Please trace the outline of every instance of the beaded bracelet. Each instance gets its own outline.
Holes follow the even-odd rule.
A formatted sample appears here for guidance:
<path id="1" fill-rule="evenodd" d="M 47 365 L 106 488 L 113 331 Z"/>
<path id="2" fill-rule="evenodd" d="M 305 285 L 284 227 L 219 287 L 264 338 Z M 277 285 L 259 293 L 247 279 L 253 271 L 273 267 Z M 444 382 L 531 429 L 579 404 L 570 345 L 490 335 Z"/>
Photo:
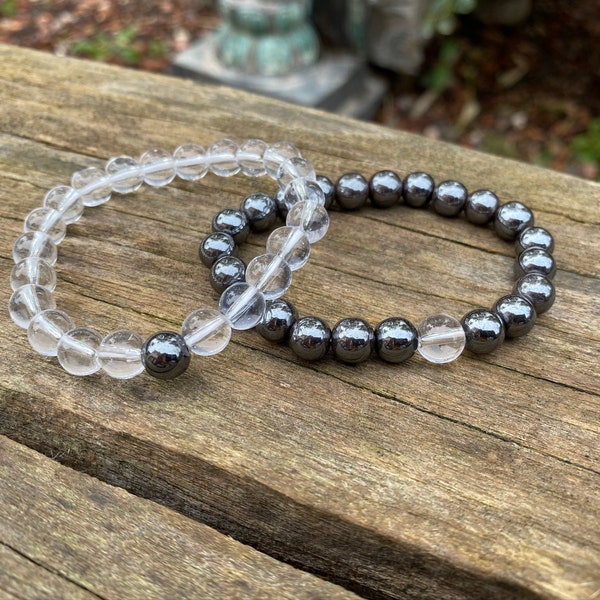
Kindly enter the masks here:
<path id="1" fill-rule="evenodd" d="M 284 141 L 269 145 L 260 140 L 250 139 L 239 145 L 227 139 L 214 143 L 207 151 L 197 144 L 183 144 L 172 154 L 159 148 L 143 153 L 139 161 L 127 156 L 111 158 L 103 170 L 93 167 L 76 172 L 72 177 L 70 186 L 56 186 L 46 194 L 42 207 L 34 210 L 25 218 L 24 233 L 17 239 L 13 248 L 14 267 L 10 279 L 14 291 L 9 302 L 9 315 L 18 326 L 26 329 L 32 348 L 44 356 L 57 356 L 60 364 L 70 374 L 84 376 L 102 370 L 116 379 L 129 379 L 145 371 L 160 379 L 172 379 L 188 368 L 191 353 L 206 356 L 221 352 L 229 342 L 232 329 L 247 329 L 255 326 L 262 317 L 267 299 L 283 294 L 291 284 L 292 271 L 304 265 L 308 259 L 311 244 L 317 241 L 326 233 L 329 223 L 324 194 L 316 183 L 314 169 L 292 144 Z M 80 219 L 86 206 L 98 206 L 109 200 L 113 191 L 124 194 L 136 191 L 145 183 L 151 186 L 166 186 L 177 176 L 190 181 L 202 178 L 209 171 L 220 176 L 231 176 L 239 172 L 251 177 L 267 174 L 279 182 L 282 194 L 290 208 L 285 225 L 274 231 L 267 245 L 267 253 L 257 258 L 248 269 L 246 281 L 228 287 L 220 297 L 219 309 L 199 308 L 186 317 L 180 333 L 161 331 L 144 340 L 138 333 L 124 329 L 113 332 L 103 338 L 93 329 L 75 326 L 68 315 L 58 310 L 52 294 L 56 284 L 57 245 L 65 238 L 67 225 Z"/>
<path id="2" fill-rule="evenodd" d="M 548 310 L 554 302 L 555 292 L 552 282 L 556 267 L 552 254 L 554 243 L 552 236 L 546 229 L 533 226 L 534 217 L 530 209 L 518 201 L 501 205 L 496 195 L 488 190 L 479 190 L 469 194 L 459 181 L 443 181 L 436 186 L 431 176 L 422 172 L 411 173 L 403 180 L 391 170 L 378 171 L 369 181 L 356 172 L 342 175 L 335 185 L 326 177 L 318 176 L 317 181 L 325 195 L 327 209 L 335 201 L 341 210 L 354 210 L 363 206 L 369 198 L 374 207 L 388 208 L 402 201 L 409 207 L 420 208 L 430 206 L 440 215 L 453 218 L 463 212 L 469 222 L 482 226 L 492 223 L 499 237 L 506 240 L 516 240 L 516 282 L 511 294 L 500 297 L 490 310 L 479 308 L 468 312 L 460 321 L 444 314 L 427 317 L 416 329 L 407 319 L 399 317 L 386 318 L 374 330 L 364 319 L 348 318 L 340 320 L 331 331 L 323 319 L 313 316 L 299 317 L 293 305 L 282 298 L 268 301 L 263 319 L 256 328 L 264 338 L 274 341 L 286 341 L 297 356 L 306 360 L 320 359 L 331 349 L 335 357 L 347 363 L 358 363 L 367 359 L 375 348 L 381 359 L 394 363 L 404 362 L 417 351 L 427 360 L 436 363 L 455 361 L 465 348 L 477 354 L 491 353 L 507 338 L 521 337 L 530 331 L 538 315 Z M 213 233 L 203 240 L 200 249 L 201 260 L 211 268 L 210 280 L 214 290 L 221 291 L 244 278 L 245 264 L 235 256 L 236 246 L 245 240 L 250 228 L 259 231 L 267 229 L 275 223 L 277 213 L 285 215 L 289 207 L 280 192 L 274 198 L 262 193 L 255 193 L 243 199 L 239 210 L 226 209 L 217 214 L 212 223 Z M 219 239 L 227 239 L 227 244 L 214 251 Z"/>

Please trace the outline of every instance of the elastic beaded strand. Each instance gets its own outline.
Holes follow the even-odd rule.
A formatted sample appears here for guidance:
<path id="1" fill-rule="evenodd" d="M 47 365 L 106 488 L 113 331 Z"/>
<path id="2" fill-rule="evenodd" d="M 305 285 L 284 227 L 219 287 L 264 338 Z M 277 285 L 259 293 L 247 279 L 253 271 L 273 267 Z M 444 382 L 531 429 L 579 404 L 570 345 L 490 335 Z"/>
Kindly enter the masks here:
<path id="1" fill-rule="evenodd" d="M 261 320 L 266 298 L 285 293 L 291 282 L 291 268 L 283 255 L 267 263 L 263 274 L 251 284 L 243 282 L 236 288 L 223 289 L 219 310 L 204 308 L 196 309 L 185 318 L 180 332 L 158 332 L 145 339 L 130 330 L 117 330 L 102 338 L 95 331 L 75 326 L 68 315 L 57 310 L 52 294 L 57 278 L 53 267 L 57 257 L 56 247 L 63 239 L 63 228 L 81 218 L 84 206 L 97 206 L 109 200 L 113 192 L 121 194 L 134 192 L 144 183 L 156 187 L 167 185 L 177 176 L 185 180 L 201 179 L 209 171 L 221 176 L 231 176 L 239 172 L 251 177 L 267 174 L 278 181 L 283 189 L 301 178 L 296 201 L 310 201 L 310 195 L 301 193 L 307 183 L 314 183 L 314 168 L 289 141 L 269 145 L 261 140 L 248 139 L 239 146 L 230 139 L 216 141 L 207 151 L 197 144 L 182 144 L 172 154 L 158 148 L 145 152 L 138 161 L 128 156 L 117 156 L 107 161 L 104 171 L 93 166 L 74 173 L 70 186 L 56 186 L 44 196 L 44 209 L 35 209 L 25 220 L 25 232 L 15 242 L 13 256 L 16 264 L 11 275 L 11 285 L 14 291 L 9 302 L 9 315 L 18 326 L 27 329 L 33 349 L 47 356 L 56 356 L 65 370 L 73 375 L 88 375 L 100 370 L 117 379 L 128 379 L 146 370 L 150 375 L 162 379 L 169 379 L 185 372 L 191 353 L 206 356 L 222 351 L 230 340 L 232 330 L 253 327 Z M 294 227 L 303 238 L 307 238 L 304 222 Z M 320 234 L 326 231 L 329 219 L 320 219 Z M 281 283 L 277 276 L 281 270 L 286 275 Z"/>

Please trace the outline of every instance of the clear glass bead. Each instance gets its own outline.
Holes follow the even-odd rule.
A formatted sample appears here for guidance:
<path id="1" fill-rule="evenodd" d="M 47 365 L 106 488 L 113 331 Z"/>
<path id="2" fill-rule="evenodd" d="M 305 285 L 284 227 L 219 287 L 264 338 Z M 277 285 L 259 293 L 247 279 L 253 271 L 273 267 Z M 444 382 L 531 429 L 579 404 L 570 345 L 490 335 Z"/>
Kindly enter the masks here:
<path id="1" fill-rule="evenodd" d="M 174 152 L 175 166 L 177 176 L 184 180 L 193 181 L 200 179 L 205 176 L 208 171 L 207 156 L 206 150 L 202 146 L 192 143 L 186 143 L 178 147 Z"/>
<path id="2" fill-rule="evenodd" d="M 263 141 L 259 139 L 248 139 L 239 148 L 236 156 L 237 160 L 243 174 L 250 177 L 259 177 L 266 174 L 266 170 L 263 157 L 268 145 Z"/>
<path id="3" fill-rule="evenodd" d="M 189 349 L 194 353 L 201 356 L 208 356 L 216 354 L 220 352 L 226 347 L 230 340 L 232 331 L 231 326 L 226 316 L 217 310 L 208 308 L 200 308 L 189 314 L 184 321 L 182 327 L 182 335 Z"/>
<path id="4" fill-rule="evenodd" d="M 304 201 L 309 201 L 315 204 L 321 205 L 325 205 L 326 200 L 324 192 L 317 182 L 303 178 L 299 178 L 291 181 L 285 188 L 283 192 L 283 196 L 284 202 L 288 210 L 298 203 Z"/>
<path id="5" fill-rule="evenodd" d="M 277 174 L 277 178 L 280 188 L 285 189 L 294 179 L 302 179 L 316 181 L 316 173 L 310 162 L 302 157 L 295 156 L 285 161 L 281 164 Z"/>
<path id="6" fill-rule="evenodd" d="M 98 361 L 104 371 L 110 376 L 116 379 L 130 379 L 142 373 L 145 369 L 141 357 L 141 349 L 144 343 L 144 339 L 138 334 L 129 330 L 118 330 L 107 335 L 101 342 L 98 349 Z"/>
<path id="7" fill-rule="evenodd" d="M 64 370 L 73 375 L 80 376 L 90 375 L 100 370 L 101 366 L 98 360 L 98 350 L 102 340 L 98 333 L 90 329 L 81 327 L 72 329 L 67 332 L 60 338 L 57 348 L 57 354 L 58 360 Z"/>
<path id="8" fill-rule="evenodd" d="M 254 327 L 261 319 L 265 309 L 266 303 L 265 298 L 261 291 L 254 287 L 246 283 L 237 283 L 229 287 L 221 296 L 219 303 L 219 309 L 228 319 L 233 329 L 240 330 L 245 330 Z"/>
<path id="9" fill-rule="evenodd" d="M 324 237 L 327 232 L 329 225 L 329 216 L 327 211 L 323 206 L 315 204 L 309 201 L 296 203 L 289 211 L 286 218 L 286 224 L 289 226 L 302 228 L 305 232 L 311 244 L 315 243 Z"/>
<path id="10" fill-rule="evenodd" d="M 73 187 L 61 185 L 53 188 L 46 193 L 43 203 L 44 207 L 55 209 L 61 213 L 63 221 L 67 224 L 75 222 L 81 218 L 84 210 L 84 205 L 82 199 L 78 195 Z"/>
<path id="11" fill-rule="evenodd" d="M 26 258 L 31 257 L 41 258 L 51 266 L 55 265 L 57 258 L 57 248 L 53 241 L 46 233 L 38 231 L 33 231 L 22 234 L 16 241 L 13 246 L 13 259 L 15 263 L 19 263 Z"/>
<path id="12" fill-rule="evenodd" d="M 14 292 L 9 301 L 9 314 L 16 325 L 24 329 L 27 329 L 32 318 L 44 310 L 52 309 L 56 308 L 56 303 L 50 291 L 42 286 L 32 284 L 23 286 Z"/>
<path id="13" fill-rule="evenodd" d="M 305 232 L 301 229 L 297 227 L 284 226 L 273 231 L 270 235 L 267 241 L 266 248 L 267 252 L 279 255 L 290 267 L 292 271 L 296 270 L 305 265 L 309 257 L 311 248 L 309 239 Z"/>
<path id="14" fill-rule="evenodd" d="M 228 177 L 237 174 L 241 168 L 237 160 L 237 153 L 240 147 L 235 142 L 229 139 L 223 139 L 214 143 L 208 150 L 208 155 L 211 172 L 219 176 Z"/>
<path id="15" fill-rule="evenodd" d="M 290 267 L 278 254 L 268 253 L 256 257 L 250 261 L 246 269 L 246 282 L 261 290 L 266 299 L 273 299 L 281 297 L 290 287 L 292 280 L 292 271 Z"/>
<path id="16" fill-rule="evenodd" d="M 463 328 L 460 322 L 451 316 L 441 314 L 428 317 L 417 327 L 418 335 L 418 352 L 427 360 L 431 362 L 440 364 L 450 362 L 458 358 L 464 349 L 466 341 L 466 336 Z"/>
<path id="17" fill-rule="evenodd" d="M 269 145 L 264 154 L 263 158 L 266 171 L 269 176 L 274 179 L 277 179 L 279 170 L 282 163 L 291 158 L 298 157 L 300 156 L 300 152 L 293 144 L 283 141 Z"/>
<path id="18" fill-rule="evenodd" d="M 55 244 L 59 244 L 64 238 L 66 234 L 66 225 L 60 212 L 54 209 L 45 207 L 41 207 L 31 211 L 25 220 L 24 227 L 24 232 L 35 231 L 41 231 L 49 235 L 52 240 Z"/>
<path id="19" fill-rule="evenodd" d="M 95 167 L 90 167 L 74 173 L 71 180 L 71 186 L 77 190 L 88 189 L 87 193 L 81 194 L 82 205 L 91 207 L 100 205 L 108 201 L 111 197 L 112 189 L 110 185 L 107 181 L 107 177 L 104 171 Z"/>
<path id="20" fill-rule="evenodd" d="M 37 257 L 29 257 L 16 264 L 13 268 L 10 277 L 11 287 L 14 291 L 26 285 L 34 284 L 45 288 L 52 292 L 56 286 L 56 273 L 53 267 L 43 260 Z"/>
<path id="21" fill-rule="evenodd" d="M 74 328 L 74 324 L 68 315 L 60 310 L 50 309 L 39 313 L 31 319 L 28 328 L 28 339 L 33 349 L 40 354 L 46 356 L 56 356 L 59 341 L 66 332 Z"/>
<path id="22" fill-rule="evenodd" d="M 139 161 L 143 171 L 143 177 L 146 184 L 155 187 L 165 186 L 172 182 L 175 177 L 175 169 L 173 157 L 168 151 L 160 148 L 154 148 L 143 153 Z"/>
<path id="23" fill-rule="evenodd" d="M 143 182 L 140 166 L 134 158 L 127 156 L 118 156 L 110 159 L 106 165 L 105 169 L 106 173 L 110 178 L 112 190 L 118 193 L 125 194 L 134 192 L 142 186 Z"/>

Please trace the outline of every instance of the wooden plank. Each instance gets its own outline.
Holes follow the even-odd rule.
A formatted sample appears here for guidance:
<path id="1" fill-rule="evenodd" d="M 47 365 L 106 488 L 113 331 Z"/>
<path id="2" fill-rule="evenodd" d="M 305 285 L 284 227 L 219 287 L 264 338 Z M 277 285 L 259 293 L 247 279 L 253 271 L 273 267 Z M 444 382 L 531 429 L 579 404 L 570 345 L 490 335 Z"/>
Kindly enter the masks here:
<path id="1" fill-rule="evenodd" d="M 465 357 L 442 368 L 417 359 L 396 367 L 375 360 L 352 368 L 329 360 L 309 365 L 298 363 L 286 348 L 271 346 L 250 332 L 238 334 L 224 354 L 193 363 L 187 376 L 169 384 L 142 378 L 124 384 L 99 376 L 83 379 L 68 378 L 54 362 L 37 358 L 11 323 L 0 323 L 0 360 L 11 368 L 0 385 L 0 430 L 6 434 L 104 480 L 160 502 L 262 550 L 377 598 L 587 598 L 600 590 L 600 489 L 599 282 L 600 187 L 596 184 L 371 125 L 299 108 L 235 91 L 0 47 L 0 129 L 3 133 L 0 159 L 1 268 L 8 274 L 11 242 L 18 235 L 24 214 L 40 204 L 45 189 L 68 181 L 72 171 L 122 153 L 135 155 L 153 146 L 173 147 L 190 138 L 206 146 L 222 136 L 291 139 L 324 174 L 334 177 L 353 169 L 368 175 L 381 168 L 430 171 L 436 179 L 458 178 L 470 189 L 490 187 L 504 200 L 523 199 L 556 237 L 558 301 L 526 338 L 507 344 L 488 358 Z M 175 183 L 167 189 L 142 191 L 87 212 L 60 247 L 58 303 L 77 320 L 105 332 L 127 326 L 147 334 L 160 327 L 177 328 L 187 313 L 215 300 L 195 250 L 217 209 L 236 205 L 249 190 L 269 189 L 269 183 L 208 177 L 199 184 Z M 303 313 L 318 313 L 333 324 L 338 318 L 358 313 L 373 322 L 397 313 L 416 321 L 436 311 L 462 316 L 470 307 L 489 305 L 512 286 L 512 250 L 486 230 L 400 206 L 387 212 L 368 208 L 355 214 L 333 214 L 330 233 L 316 248 L 309 265 L 297 274 L 290 296 Z M 265 236 L 257 236 L 243 256 L 259 253 Z"/>
<path id="2" fill-rule="evenodd" d="M 0 435 L 0 593 L 1 597 L 80 599 L 164 598 L 317 599 L 353 600 L 359 597 L 339 587 L 279 562 L 168 509 L 65 467 Z"/>

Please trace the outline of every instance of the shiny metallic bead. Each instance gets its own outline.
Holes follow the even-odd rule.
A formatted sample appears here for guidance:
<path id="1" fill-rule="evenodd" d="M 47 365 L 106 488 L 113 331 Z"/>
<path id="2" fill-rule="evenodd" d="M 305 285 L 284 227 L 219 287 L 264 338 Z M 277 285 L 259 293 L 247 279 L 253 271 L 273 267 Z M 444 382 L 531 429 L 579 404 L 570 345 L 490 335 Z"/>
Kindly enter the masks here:
<path id="1" fill-rule="evenodd" d="M 332 205 L 335 198 L 335 187 L 332 181 L 327 177 L 323 175 L 317 175 L 316 181 L 323 192 L 325 196 L 325 201 L 324 208 L 329 209 Z"/>
<path id="2" fill-rule="evenodd" d="M 246 216 L 249 222 L 251 229 L 255 231 L 262 231 L 270 229 L 275 223 L 277 216 L 277 206 L 275 200 L 265 193 L 257 192 L 247 196 L 241 203 L 240 208 Z"/>
<path id="3" fill-rule="evenodd" d="M 554 240 L 552 235 L 545 229 L 541 227 L 531 227 L 522 231 L 518 236 L 515 247 L 517 255 L 529 248 L 535 247 L 540 248 L 552 255 L 554 248 Z"/>
<path id="4" fill-rule="evenodd" d="M 408 174 L 404 181 L 402 195 L 406 204 L 415 208 L 421 208 L 427 206 L 431 199 L 435 185 L 433 178 L 429 174 L 422 172 L 415 172 Z"/>
<path id="5" fill-rule="evenodd" d="M 185 372 L 189 365 L 191 354 L 182 336 L 174 332 L 168 331 L 163 331 L 154 334 L 147 339 L 144 343 L 141 350 L 142 362 L 147 372 L 152 376 L 163 380 L 175 378 Z"/>
<path id="6" fill-rule="evenodd" d="M 335 357 L 344 362 L 354 364 L 367 360 L 374 348 L 374 332 L 372 327 L 365 321 L 359 318 L 346 318 L 339 321 L 332 330 L 331 337 L 331 346 Z"/>
<path id="7" fill-rule="evenodd" d="M 221 293 L 225 291 L 229 286 L 239 282 L 244 281 L 246 269 L 244 262 L 240 259 L 234 256 L 223 256 L 216 261 L 212 266 L 209 278 L 211 285 L 216 292 Z"/>
<path id="8" fill-rule="evenodd" d="M 513 201 L 501 205 L 497 210 L 494 217 L 494 228 L 499 237 L 506 240 L 513 240 L 525 229 L 532 226 L 534 221 L 534 216 L 530 209 L 520 202 Z"/>
<path id="9" fill-rule="evenodd" d="M 220 257 L 234 255 L 237 251 L 236 244 L 232 236 L 224 232 L 216 232 L 207 236 L 201 243 L 199 249 L 199 255 L 203 264 L 210 268 Z"/>
<path id="10" fill-rule="evenodd" d="M 369 185 L 367 181 L 361 174 L 352 172 L 342 175 L 337 182 L 335 186 L 335 197 L 338 204 L 343 210 L 355 210 L 361 208 L 366 203 L 369 193 Z"/>
<path id="11" fill-rule="evenodd" d="M 393 317 L 385 320 L 380 323 L 375 330 L 375 346 L 378 354 L 381 359 L 391 363 L 399 363 L 411 358 L 416 351 L 418 346 L 417 331 L 413 324 L 407 320 L 399 317 Z"/>
<path id="12" fill-rule="evenodd" d="M 234 240 L 238 244 L 243 243 L 248 237 L 250 226 L 248 219 L 242 210 L 229 209 L 225 209 L 216 214 L 212 222 L 212 228 L 214 232 L 221 232 L 228 233 Z"/>
<path id="13" fill-rule="evenodd" d="M 526 298 L 533 306 L 538 316 L 547 311 L 553 304 L 555 300 L 555 288 L 551 281 L 545 276 L 535 273 L 528 273 L 519 279 L 515 284 L 513 289 L 513 293 L 519 296 Z"/>
<path id="14" fill-rule="evenodd" d="M 464 209 L 466 219 L 470 222 L 477 225 L 485 225 L 492 220 L 499 205 L 499 199 L 494 193 L 488 190 L 477 190 L 469 195 L 465 204 Z"/>
<path id="15" fill-rule="evenodd" d="M 466 337 L 466 348 L 474 353 L 481 354 L 489 353 L 495 350 L 501 345 L 505 338 L 505 331 L 504 324 L 500 316 L 496 313 L 483 308 L 479 308 L 469 312 L 463 317 L 461 321 Z"/>
<path id="16" fill-rule="evenodd" d="M 298 313 L 295 307 L 289 302 L 281 298 L 266 301 L 266 307 L 262 319 L 255 328 L 258 333 L 264 338 L 270 341 L 280 342 L 285 341 L 289 338 L 291 328 L 298 318 Z"/>
<path id="17" fill-rule="evenodd" d="M 556 272 L 556 264 L 554 259 L 551 254 L 540 248 L 534 247 L 525 250 L 518 256 L 515 265 L 515 273 L 518 278 L 528 273 L 537 273 L 542 275 L 549 279 L 553 279 Z"/>
<path id="18" fill-rule="evenodd" d="M 502 297 L 495 303 L 491 310 L 499 315 L 504 324 L 505 330 L 505 334 L 507 338 L 514 338 L 523 336 L 531 330 L 536 320 L 536 313 L 532 304 L 525 298 L 514 294 Z"/>
<path id="19" fill-rule="evenodd" d="M 275 200 L 278 212 L 281 219 L 285 220 L 287 216 L 288 210 L 289 210 L 287 204 L 285 197 L 285 190 L 279 189 L 275 195 Z"/>
<path id="20" fill-rule="evenodd" d="M 369 181 L 369 187 L 371 204 L 379 208 L 389 208 L 400 201 L 402 190 L 402 180 L 395 172 L 388 170 L 383 170 L 374 174 Z"/>
<path id="21" fill-rule="evenodd" d="M 462 210 L 467 200 L 468 193 L 463 184 L 457 181 L 451 180 L 440 182 L 434 190 L 431 203 L 434 211 L 442 216 L 451 217 L 457 216 Z"/>
<path id="22" fill-rule="evenodd" d="M 317 360 L 323 358 L 329 349 L 331 337 L 331 331 L 325 322 L 317 317 L 307 316 L 297 320 L 292 327 L 290 331 L 289 346 L 298 357 L 305 360 Z"/>

